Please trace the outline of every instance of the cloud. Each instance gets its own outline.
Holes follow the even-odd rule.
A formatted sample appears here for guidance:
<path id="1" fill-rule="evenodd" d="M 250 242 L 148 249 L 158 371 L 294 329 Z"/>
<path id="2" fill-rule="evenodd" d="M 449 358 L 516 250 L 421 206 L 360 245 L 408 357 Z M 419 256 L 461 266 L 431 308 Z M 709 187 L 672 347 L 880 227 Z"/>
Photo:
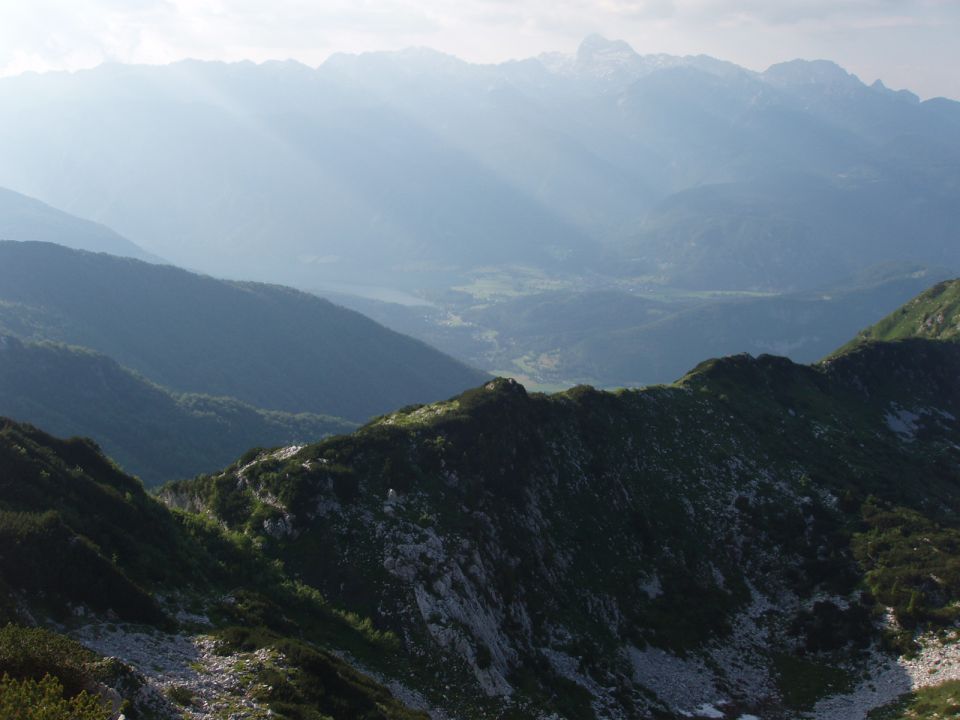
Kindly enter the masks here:
<path id="1" fill-rule="evenodd" d="M 617 16 L 643 20 L 665 18 L 673 16 L 677 9 L 675 0 L 602 0 L 598 6 L 605 11 Z"/>
<path id="2" fill-rule="evenodd" d="M 731 22 L 735 21 L 769 25 L 787 25 L 830 22 L 836 27 L 851 24 L 861 24 L 865 21 L 884 24 L 886 19 L 893 18 L 912 22 L 933 21 L 942 16 L 951 17 L 956 20 L 960 13 L 954 4 L 939 0 L 741 0 L 733 3 L 729 0 L 676 0 L 681 14 L 687 18 L 702 21 Z"/>
<path id="3" fill-rule="evenodd" d="M 332 53 L 389 50 L 418 45 L 431 47 L 475 61 L 492 62 L 534 55 L 547 50 L 572 51 L 583 37 L 594 32 L 626 40 L 642 52 L 707 53 L 760 69 L 773 62 L 800 56 L 830 56 L 866 76 L 884 76 L 898 68 L 924 68 L 931 83 L 950 82 L 949 94 L 960 94 L 960 86 L 944 66 L 960 64 L 955 38 L 960 35 L 960 2 L 945 0 L 269 0 L 0 0 L 0 76 L 33 70 L 86 68 L 104 61 L 163 63 L 186 57 L 223 60 L 293 58 L 315 66 Z"/>

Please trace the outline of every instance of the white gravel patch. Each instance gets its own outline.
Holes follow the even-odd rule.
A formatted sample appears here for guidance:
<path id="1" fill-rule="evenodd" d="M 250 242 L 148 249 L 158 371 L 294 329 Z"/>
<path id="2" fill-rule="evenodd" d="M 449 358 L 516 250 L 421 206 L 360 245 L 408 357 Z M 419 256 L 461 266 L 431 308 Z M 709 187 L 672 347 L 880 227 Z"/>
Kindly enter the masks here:
<path id="1" fill-rule="evenodd" d="M 280 461 L 284 461 L 292 457 L 301 451 L 306 445 L 293 445 L 281 449 L 273 453 L 270 457 Z"/>
<path id="2" fill-rule="evenodd" d="M 926 635 L 919 639 L 922 648 L 916 657 L 909 659 L 902 657 L 895 659 L 880 653 L 874 653 L 868 663 L 869 678 L 860 683 L 850 694 L 833 696 L 820 701 L 811 716 L 816 720 L 862 720 L 870 710 L 890 703 L 903 694 L 926 687 L 935 686 L 951 680 L 960 680 L 960 632 L 955 631 L 942 641 L 933 635 Z"/>
<path id="3" fill-rule="evenodd" d="M 269 710 L 249 697 L 254 686 L 252 671 L 261 667 L 274 658 L 269 650 L 220 656 L 214 653 L 215 641 L 211 636 L 145 632 L 127 629 L 122 625 L 86 625 L 71 634 L 78 641 L 102 655 L 119 659 L 143 676 L 147 684 L 141 692 L 141 700 L 172 717 L 193 720 L 258 720 L 269 717 Z M 189 691 L 193 698 L 188 705 L 179 705 L 171 701 L 169 693 L 174 687 Z"/>

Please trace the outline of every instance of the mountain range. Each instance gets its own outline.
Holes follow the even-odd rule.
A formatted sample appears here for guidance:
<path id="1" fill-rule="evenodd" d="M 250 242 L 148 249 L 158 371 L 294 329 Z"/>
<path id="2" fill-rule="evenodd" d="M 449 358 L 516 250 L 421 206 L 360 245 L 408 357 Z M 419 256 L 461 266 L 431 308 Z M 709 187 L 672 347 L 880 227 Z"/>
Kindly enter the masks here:
<path id="1" fill-rule="evenodd" d="M 805 367 L 777 357 L 739 355 L 705 361 L 674 384 L 608 393 L 581 386 L 552 396 L 528 393 L 512 380 L 496 379 L 451 399 L 386 414 L 355 432 L 310 445 L 252 451 L 221 472 L 169 484 L 152 498 L 83 440 L 62 440 L 8 421 L 0 432 L 4 473 L 0 495 L 0 609 L 14 622 L 0 635 L 0 653 L 22 684 L 52 672 L 64 687 L 87 688 L 134 718 L 241 712 L 250 717 L 634 718 L 861 717 L 879 707 L 887 718 L 936 717 L 957 683 L 910 692 L 949 675 L 960 591 L 960 457 L 960 345 L 956 343 L 958 281 L 936 285 L 823 362 Z M 48 631 L 24 627 L 51 620 Z"/>
<path id="2" fill-rule="evenodd" d="M 408 289 L 450 287 L 481 267 L 525 265 L 556 274 L 597 273 L 698 290 L 800 291 L 834 283 L 871 265 L 895 260 L 957 268 L 957 212 L 960 104 L 869 85 L 827 61 L 790 61 L 757 73 L 708 57 L 642 56 L 625 44 L 591 36 L 571 58 L 552 55 L 495 65 L 474 65 L 427 50 L 333 56 L 317 69 L 290 62 L 220 64 L 188 61 L 162 67 L 108 65 L 90 71 L 28 75 L 0 80 L 0 184 L 108 225 L 146 249 L 178 264 L 220 275 L 276 281 L 310 289 L 325 281 Z"/>
<path id="3" fill-rule="evenodd" d="M 960 103 L 866 84 L 829 60 L 788 61 L 758 73 L 708 56 L 641 55 L 625 43 L 592 35 L 572 55 L 552 54 L 494 65 L 476 65 L 426 49 L 334 56 L 316 69 L 292 62 L 238 63 L 183 62 L 157 67 L 112 65 L 75 73 L 51 73 L 0 79 L 0 183 L 69 212 L 104 223 L 148 252 L 217 277 L 278 282 L 335 300 L 483 370 L 516 377 L 533 387 L 560 388 L 583 382 L 609 388 L 670 381 L 706 355 L 772 351 L 805 363 L 819 358 L 931 282 L 956 275 L 960 262 L 955 238 L 960 204 Z M 26 337 L 87 345 L 172 390 L 231 396 L 256 407 L 327 414 L 358 422 L 407 402 L 440 399 L 481 380 L 443 381 L 437 393 L 397 393 L 367 376 L 344 397 L 303 403 L 313 386 L 307 378 L 254 393 L 250 375 L 216 379 L 203 363 L 230 352 L 240 333 L 174 369 L 155 364 L 156 346 L 143 344 L 147 356 L 61 332 Z M 24 235 L 23 211 L 0 206 L 21 239 L 48 239 L 96 250 L 109 246 L 48 219 Z M 283 345 L 284 363 L 309 352 Z M 391 306 L 369 301 L 400 298 Z"/>

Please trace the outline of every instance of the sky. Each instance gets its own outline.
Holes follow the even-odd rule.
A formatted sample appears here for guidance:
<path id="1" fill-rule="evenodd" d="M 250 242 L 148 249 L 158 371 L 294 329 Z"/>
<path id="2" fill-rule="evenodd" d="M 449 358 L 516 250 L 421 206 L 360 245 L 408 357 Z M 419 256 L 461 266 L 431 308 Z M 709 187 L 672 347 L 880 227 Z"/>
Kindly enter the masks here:
<path id="1" fill-rule="evenodd" d="M 774 63 L 796 58 L 834 60 L 869 83 L 879 78 L 894 89 L 907 88 L 923 97 L 960 95 L 960 0 L 0 0 L 0 77 L 30 71 L 75 70 L 110 61 L 162 64 L 189 57 L 214 60 L 295 59 L 315 67 L 333 53 L 397 50 L 413 46 L 429 47 L 475 62 L 498 62 L 552 51 L 573 52 L 584 37 L 593 33 L 627 41 L 640 53 L 709 54 L 759 71 Z"/>

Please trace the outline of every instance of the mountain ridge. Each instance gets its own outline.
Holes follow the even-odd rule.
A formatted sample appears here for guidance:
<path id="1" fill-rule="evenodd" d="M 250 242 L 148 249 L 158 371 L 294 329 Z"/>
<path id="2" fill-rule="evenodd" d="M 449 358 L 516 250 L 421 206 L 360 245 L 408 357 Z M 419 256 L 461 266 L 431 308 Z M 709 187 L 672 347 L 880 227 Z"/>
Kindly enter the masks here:
<path id="1" fill-rule="evenodd" d="M 281 286 L 222 281 L 169 266 L 150 265 L 134 260 L 74 251 L 51 244 L 0 242 L 0 329 L 28 340 L 50 340 L 90 348 L 176 392 L 229 396 L 258 407 L 293 412 L 313 412 L 360 421 L 398 405 L 444 397 L 482 380 L 485 376 L 417 341 L 386 329 L 358 313 L 341 308 L 322 298 Z"/>
<path id="2" fill-rule="evenodd" d="M 117 365 L 113 360 L 88 350 L 48 342 L 24 343 L 12 336 L 0 335 L 0 415 L 37 425 L 58 436 L 81 436 L 94 438 L 105 453 L 148 486 L 211 471 L 226 464 L 253 446 L 304 443 L 329 434 L 351 431 L 357 425 L 337 418 L 314 415 L 267 412 L 230 398 L 174 394 Z"/>
<path id="3" fill-rule="evenodd" d="M 150 262 L 163 262 L 104 225 L 76 217 L 51 207 L 40 201 L 0 187 L 0 240 L 52 242 L 76 249 L 120 255 Z"/>

